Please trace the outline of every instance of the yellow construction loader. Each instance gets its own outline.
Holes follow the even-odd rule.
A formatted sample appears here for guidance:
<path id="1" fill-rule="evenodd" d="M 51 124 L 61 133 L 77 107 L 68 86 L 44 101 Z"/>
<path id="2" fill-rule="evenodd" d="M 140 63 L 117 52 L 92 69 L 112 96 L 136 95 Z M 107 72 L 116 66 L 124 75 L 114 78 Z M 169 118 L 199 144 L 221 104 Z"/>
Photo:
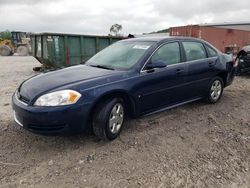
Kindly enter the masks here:
<path id="1" fill-rule="evenodd" d="M 24 32 L 11 32 L 11 39 L 6 39 L 0 38 L 0 55 L 3 56 L 10 56 L 16 53 L 21 56 L 28 56 L 31 50 L 30 40 L 29 35 Z"/>
<path id="2" fill-rule="evenodd" d="M 7 39 L 0 39 L 0 55 L 4 56 L 8 56 L 13 54 L 14 52 L 14 47 L 11 40 Z"/>

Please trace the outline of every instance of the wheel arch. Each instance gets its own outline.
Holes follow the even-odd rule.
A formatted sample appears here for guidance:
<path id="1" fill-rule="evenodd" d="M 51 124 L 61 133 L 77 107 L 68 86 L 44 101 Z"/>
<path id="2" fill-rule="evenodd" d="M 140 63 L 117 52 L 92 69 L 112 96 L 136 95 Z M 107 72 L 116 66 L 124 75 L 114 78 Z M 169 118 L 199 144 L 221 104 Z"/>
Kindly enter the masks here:
<path id="1" fill-rule="evenodd" d="M 98 97 L 98 98 L 92 106 L 90 110 L 88 122 L 92 121 L 93 115 L 98 105 L 100 105 L 104 100 L 108 100 L 108 99 L 117 97 L 118 98 L 122 98 L 124 100 L 125 110 L 125 111 L 129 117 L 135 117 L 136 115 L 136 106 L 135 101 L 132 96 L 127 93 L 126 91 L 122 90 L 116 90 L 108 92 L 107 92 Z"/>
<path id="2" fill-rule="evenodd" d="M 227 84 L 227 81 L 228 73 L 226 72 L 222 72 L 216 75 L 216 76 L 220 77 L 223 81 L 223 86 L 224 88 Z"/>

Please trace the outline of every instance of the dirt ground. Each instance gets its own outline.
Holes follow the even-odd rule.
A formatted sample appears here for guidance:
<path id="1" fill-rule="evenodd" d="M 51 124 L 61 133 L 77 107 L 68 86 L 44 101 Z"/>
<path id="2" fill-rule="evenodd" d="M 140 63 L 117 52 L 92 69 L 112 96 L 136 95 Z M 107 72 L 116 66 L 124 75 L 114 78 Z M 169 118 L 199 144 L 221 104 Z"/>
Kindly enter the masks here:
<path id="1" fill-rule="evenodd" d="M 250 188 L 250 77 L 237 77 L 232 85 L 226 89 L 220 102 L 214 105 L 209 105 L 203 102 L 197 102 L 143 118 L 127 121 L 119 138 L 112 142 L 97 141 L 93 135 L 82 135 L 65 137 L 36 135 L 23 130 L 14 123 L 11 105 L 11 97 L 17 86 L 25 79 L 35 74 L 31 69 L 39 64 L 33 57 L 0 57 L 0 187 L 124 187 L 223 187 L 227 188 L 234 187 Z"/>

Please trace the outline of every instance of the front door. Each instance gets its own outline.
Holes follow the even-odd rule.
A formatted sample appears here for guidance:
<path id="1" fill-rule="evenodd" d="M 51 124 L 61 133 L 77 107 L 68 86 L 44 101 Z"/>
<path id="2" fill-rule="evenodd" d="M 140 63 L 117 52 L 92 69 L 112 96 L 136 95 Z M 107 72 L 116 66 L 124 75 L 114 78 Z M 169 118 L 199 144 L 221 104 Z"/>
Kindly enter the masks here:
<path id="1" fill-rule="evenodd" d="M 149 113 L 158 109 L 173 105 L 183 100 L 183 95 L 182 86 L 185 80 L 186 67 L 185 63 L 181 63 L 180 47 L 178 42 L 172 42 L 163 45 L 154 53 L 148 63 L 154 63 L 158 61 L 164 62 L 166 66 L 163 68 L 147 69 L 147 64 L 142 71 L 137 81 L 134 93 L 135 93 L 137 99 L 138 109 L 140 110 L 140 114 Z"/>

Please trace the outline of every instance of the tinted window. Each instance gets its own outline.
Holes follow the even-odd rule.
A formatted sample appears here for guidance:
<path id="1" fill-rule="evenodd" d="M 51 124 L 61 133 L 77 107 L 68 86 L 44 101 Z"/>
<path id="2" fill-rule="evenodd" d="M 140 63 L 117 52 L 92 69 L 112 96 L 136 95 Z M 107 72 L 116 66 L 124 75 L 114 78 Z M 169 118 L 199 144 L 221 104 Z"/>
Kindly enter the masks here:
<path id="1" fill-rule="evenodd" d="M 206 58 L 206 52 L 202 43 L 196 42 L 183 42 L 183 46 L 185 51 L 186 56 L 186 60 L 189 61 L 195 60 L 202 59 Z"/>
<path id="2" fill-rule="evenodd" d="M 213 57 L 217 56 L 217 52 L 211 47 L 207 45 L 206 46 L 208 53 L 209 57 Z"/>
<path id="3" fill-rule="evenodd" d="M 180 50 L 178 42 L 173 42 L 175 43 L 169 43 L 164 45 L 158 49 L 152 57 L 151 61 L 154 62 L 158 61 L 159 60 L 163 61 L 166 65 L 168 65 L 180 63 Z"/>

